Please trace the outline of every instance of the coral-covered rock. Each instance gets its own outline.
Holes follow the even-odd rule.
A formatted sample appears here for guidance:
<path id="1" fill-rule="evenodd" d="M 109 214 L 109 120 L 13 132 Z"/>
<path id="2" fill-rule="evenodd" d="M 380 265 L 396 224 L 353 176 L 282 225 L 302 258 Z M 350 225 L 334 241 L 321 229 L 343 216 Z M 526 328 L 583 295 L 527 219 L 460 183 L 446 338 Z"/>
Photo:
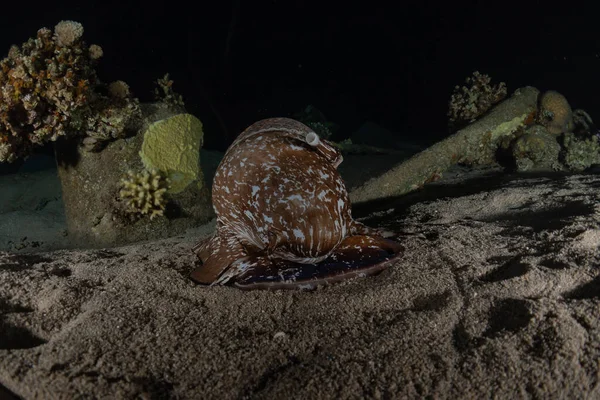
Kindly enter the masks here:
<path id="1" fill-rule="evenodd" d="M 543 93 L 539 99 L 539 104 L 538 121 L 541 125 L 545 126 L 549 133 L 556 135 L 559 135 L 565 132 L 571 132 L 574 126 L 573 119 L 573 112 L 565 96 L 553 90 L 550 90 Z"/>
<path id="2" fill-rule="evenodd" d="M 564 156 L 564 163 L 570 170 L 579 172 L 584 170 L 595 164 L 600 164 L 600 141 L 596 135 L 585 138 L 578 138 L 572 133 L 568 132 L 563 136 Z"/>
<path id="3" fill-rule="evenodd" d="M 99 89 L 102 85 L 96 75 L 95 67 L 103 52 L 98 45 L 87 46 L 82 39 L 83 27 L 80 23 L 72 21 L 60 21 L 53 32 L 45 28 L 40 29 L 35 39 L 30 39 L 21 46 L 12 46 L 7 57 L 0 62 L 0 162 L 11 162 L 28 155 L 33 147 L 62 137 L 89 136 L 97 142 L 122 137 L 129 131 L 134 131 L 141 115 L 137 100 L 128 96 L 117 99 L 103 95 Z"/>
<path id="4" fill-rule="evenodd" d="M 525 130 L 524 134 L 512 143 L 512 152 L 518 172 L 519 171 L 523 172 L 528 171 L 549 171 L 561 169 L 559 159 L 559 155 L 561 148 L 555 135 L 548 133 L 546 129 L 539 125 L 533 125 Z"/>
<path id="5" fill-rule="evenodd" d="M 159 169 L 161 176 L 178 178 L 178 172 L 170 169 L 168 163 L 146 164 L 141 154 L 144 144 L 153 131 L 150 127 L 154 124 L 171 118 L 188 120 L 188 117 L 178 117 L 181 112 L 163 103 L 142 105 L 144 116 L 143 126 L 135 136 L 109 141 L 102 151 L 94 152 L 86 151 L 84 144 L 79 145 L 71 141 L 61 141 L 57 149 L 57 158 L 67 221 L 68 233 L 75 243 L 85 246 L 102 247 L 176 235 L 208 221 L 213 215 L 208 189 L 204 182 L 203 175 L 198 165 L 202 134 L 200 123 L 171 125 L 171 145 L 164 157 L 174 160 L 186 158 L 188 166 L 195 164 L 196 175 L 186 174 L 183 185 L 179 180 L 177 192 L 172 190 L 172 181 L 167 187 L 164 180 L 157 182 L 155 190 L 151 188 L 141 194 L 145 197 L 141 203 L 132 202 L 133 191 L 123 193 L 122 179 L 131 171 L 137 172 L 152 169 Z M 149 205 L 146 199 L 159 200 L 160 205 Z M 132 212 L 131 206 L 139 205 L 138 210 L 147 212 Z M 150 178 L 146 183 L 152 187 L 153 183 Z M 143 184 L 143 176 L 136 181 Z"/>

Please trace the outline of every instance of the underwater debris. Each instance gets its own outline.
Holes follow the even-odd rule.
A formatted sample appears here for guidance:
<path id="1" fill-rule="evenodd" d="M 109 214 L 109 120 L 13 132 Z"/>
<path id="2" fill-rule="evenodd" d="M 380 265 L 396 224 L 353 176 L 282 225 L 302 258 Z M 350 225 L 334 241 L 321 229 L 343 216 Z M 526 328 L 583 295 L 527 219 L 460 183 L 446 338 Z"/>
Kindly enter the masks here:
<path id="1" fill-rule="evenodd" d="M 402 195 L 421 187 L 451 166 L 460 163 L 471 165 L 483 165 L 496 163 L 495 155 L 501 144 L 506 141 L 511 141 L 521 133 L 524 127 L 532 125 L 537 109 L 537 102 L 539 91 L 533 87 L 525 87 L 516 90 L 511 97 L 494 107 L 482 118 L 460 130 L 442 141 L 435 144 L 412 157 L 378 177 L 370 180 L 363 185 L 354 189 L 350 194 L 350 199 L 355 203 Z"/>

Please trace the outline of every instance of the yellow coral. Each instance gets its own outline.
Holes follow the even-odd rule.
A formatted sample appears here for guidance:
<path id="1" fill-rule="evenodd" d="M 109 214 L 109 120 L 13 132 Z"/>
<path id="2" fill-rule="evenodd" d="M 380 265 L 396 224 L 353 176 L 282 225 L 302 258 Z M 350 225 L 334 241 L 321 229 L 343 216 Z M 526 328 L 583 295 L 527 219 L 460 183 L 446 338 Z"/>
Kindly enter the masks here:
<path id="1" fill-rule="evenodd" d="M 165 197 L 165 193 L 168 189 L 170 184 L 169 179 L 162 175 L 158 169 L 144 170 L 141 172 L 128 171 L 127 176 L 121 180 L 121 189 L 119 193 L 121 199 L 125 201 L 129 212 L 145 215 L 150 215 L 150 220 L 155 217 L 164 215 L 164 212 L 167 201 Z"/>
<path id="2" fill-rule="evenodd" d="M 145 167 L 150 170 L 155 168 L 165 172 L 171 182 L 169 192 L 175 194 L 181 192 L 194 182 L 200 185 L 203 183 L 203 176 L 199 164 L 200 151 L 203 141 L 203 133 L 201 121 L 191 114 L 179 114 L 172 117 L 152 123 L 144 134 L 144 140 L 139 154 Z"/>
<path id="3" fill-rule="evenodd" d="M 549 90 L 542 94 L 539 99 L 539 105 L 538 122 L 546 128 L 548 132 L 555 135 L 559 135 L 565 132 L 570 132 L 573 128 L 573 115 L 572 110 L 565 96 L 553 90 Z"/>

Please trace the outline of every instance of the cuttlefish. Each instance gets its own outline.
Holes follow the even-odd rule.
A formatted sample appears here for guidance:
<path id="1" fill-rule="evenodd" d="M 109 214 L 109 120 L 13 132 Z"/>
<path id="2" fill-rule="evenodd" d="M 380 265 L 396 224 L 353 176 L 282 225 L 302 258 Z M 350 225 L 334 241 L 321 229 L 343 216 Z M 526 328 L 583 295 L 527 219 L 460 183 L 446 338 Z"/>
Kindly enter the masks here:
<path id="1" fill-rule="evenodd" d="M 312 289 L 320 285 L 381 272 L 400 256 L 403 247 L 397 242 L 387 238 L 379 231 L 354 220 L 351 215 L 351 203 L 344 183 L 337 169 L 343 159 L 341 152 L 329 142 L 321 138 L 309 127 L 295 120 L 286 118 L 271 118 L 256 122 L 240 134 L 228 149 L 215 174 L 212 189 L 212 200 L 217 219 L 215 233 L 197 244 L 193 249 L 203 263 L 191 273 L 191 278 L 198 283 L 214 285 L 232 285 L 245 289 L 283 289 L 287 288 Z"/>

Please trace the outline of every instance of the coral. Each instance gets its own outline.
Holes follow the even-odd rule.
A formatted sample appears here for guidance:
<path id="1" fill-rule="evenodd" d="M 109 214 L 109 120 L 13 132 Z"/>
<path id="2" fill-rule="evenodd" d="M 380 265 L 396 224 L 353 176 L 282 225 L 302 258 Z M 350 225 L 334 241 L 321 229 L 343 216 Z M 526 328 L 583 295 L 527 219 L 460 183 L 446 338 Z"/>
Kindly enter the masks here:
<path id="1" fill-rule="evenodd" d="M 157 216 L 163 216 L 167 200 L 165 196 L 170 184 L 169 180 L 158 169 L 148 170 L 145 169 L 141 172 L 128 171 L 128 175 L 121 180 L 121 189 L 119 192 L 120 199 L 125 202 L 127 208 L 127 212 L 134 214 L 149 215 L 151 220 Z"/>
<path id="2" fill-rule="evenodd" d="M 573 123 L 574 127 L 573 132 L 577 134 L 577 136 L 585 137 L 590 136 L 596 133 L 597 129 L 590 115 L 584 110 L 580 109 L 575 109 L 577 110 L 573 110 Z"/>
<path id="3" fill-rule="evenodd" d="M 577 171 L 582 171 L 594 164 L 600 164 L 600 141 L 597 136 L 592 136 L 586 139 L 579 139 L 572 133 L 568 132 L 564 134 L 563 145 L 565 149 L 564 158 L 564 163 L 570 170 Z"/>
<path id="4" fill-rule="evenodd" d="M 103 51 L 101 47 L 97 45 L 93 44 L 89 46 L 89 53 L 90 57 L 92 60 L 96 60 L 100 59 L 103 55 Z"/>
<path id="5" fill-rule="evenodd" d="M 71 46 L 82 37 L 84 30 L 82 24 L 74 21 L 70 21 L 66 20 L 58 23 L 55 27 L 55 34 L 57 45 L 65 47 Z"/>
<path id="6" fill-rule="evenodd" d="M 156 83 L 157 87 L 155 89 L 155 98 L 160 101 L 178 107 L 184 107 L 184 102 L 182 96 L 174 92 L 173 87 L 173 80 L 168 79 L 170 74 L 166 73 L 163 78 L 157 79 Z"/>
<path id="7" fill-rule="evenodd" d="M 448 113 L 450 125 L 454 128 L 460 127 L 474 121 L 490 109 L 494 105 L 502 100 L 506 97 L 507 93 L 506 84 L 502 82 L 496 85 L 491 85 L 491 78 L 487 75 L 475 71 L 472 76 L 468 77 L 464 86 L 456 86 L 451 96 Z"/>
<path id="8" fill-rule="evenodd" d="M 553 90 L 550 90 L 545 92 L 540 96 L 539 101 L 538 123 L 546 127 L 549 133 L 559 135 L 565 132 L 570 132 L 574 129 L 573 112 L 565 96 Z"/>
<path id="9" fill-rule="evenodd" d="M 92 139 L 99 145 L 87 150 L 100 150 L 109 140 L 124 137 L 130 132 L 134 132 L 138 130 L 142 123 L 142 112 L 138 100 L 132 97 L 127 93 L 123 91 L 117 97 L 116 93 L 110 92 L 110 97 L 104 97 L 98 98 L 91 108 L 91 111 L 80 126 L 79 132 L 85 134 L 87 140 Z"/>
<path id="10" fill-rule="evenodd" d="M 556 136 L 549 134 L 545 128 L 539 125 L 533 125 L 525 130 L 524 134 L 517 139 L 512 144 L 512 152 L 516 165 L 518 171 L 551 170 L 556 170 L 561 169 L 559 161 L 559 155 L 561 148 L 557 140 Z"/>
<path id="11" fill-rule="evenodd" d="M 128 123 L 122 122 L 138 115 L 139 106 L 133 99 L 121 99 L 118 103 L 100 94 L 97 89 L 101 84 L 98 79 L 94 68 L 97 61 L 102 56 L 102 49 L 96 45 L 88 46 L 82 41 L 83 25 L 73 21 L 62 21 L 55 26 L 54 34 L 49 29 L 43 28 L 38 31 L 35 39 L 30 39 L 20 47 L 12 46 L 7 57 L 0 62 L 0 162 L 11 162 L 28 154 L 35 145 L 41 145 L 59 138 L 86 135 L 99 140 L 121 136 Z"/>
<path id="12" fill-rule="evenodd" d="M 199 163 L 199 151 L 203 142 L 203 135 L 202 124 L 197 118 L 190 114 L 179 114 L 172 117 L 151 124 L 145 133 L 140 153 L 143 164 L 148 169 L 158 169 L 166 173 L 171 182 L 170 193 L 178 193 L 182 191 L 193 182 L 198 182 L 202 186 L 203 178 Z"/>
<path id="13" fill-rule="evenodd" d="M 130 87 L 123 81 L 119 80 L 111 83 L 108 87 L 108 91 L 111 97 L 119 99 L 125 99 L 131 96 Z"/>

